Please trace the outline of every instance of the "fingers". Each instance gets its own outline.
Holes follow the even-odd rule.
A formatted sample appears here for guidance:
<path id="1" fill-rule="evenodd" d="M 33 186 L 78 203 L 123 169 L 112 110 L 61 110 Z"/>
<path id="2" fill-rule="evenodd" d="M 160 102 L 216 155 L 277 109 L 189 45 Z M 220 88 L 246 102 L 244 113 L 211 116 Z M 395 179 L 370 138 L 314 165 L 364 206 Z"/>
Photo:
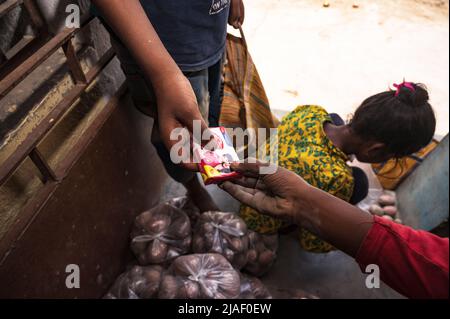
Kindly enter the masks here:
<path id="1" fill-rule="evenodd" d="M 261 190 L 265 190 L 267 189 L 263 182 L 260 179 L 251 177 L 241 176 L 241 177 L 231 180 L 230 182 L 247 188 L 251 188 Z"/>
<path id="2" fill-rule="evenodd" d="M 255 195 L 260 191 L 253 189 L 244 187 L 240 185 L 234 184 L 228 181 L 226 181 L 220 185 L 221 188 L 227 192 L 233 197 L 240 202 L 244 204 L 254 208 L 257 209 L 257 207 L 255 207 Z"/>
<path id="3" fill-rule="evenodd" d="M 219 186 L 233 197 L 240 202 L 258 211 L 263 214 L 275 217 L 279 215 L 279 211 L 277 208 L 277 203 L 275 198 L 268 195 L 263 191 L 257 189 L 249 188 L 226 181 Z"/>
<path id="4" fill-rule="evenodd" d="M 238 29 L 241 25 L 241 19 L 242 11 L 241 13 L 242 8 L 241 4 L 242 0 L 233 0 L 231 4 L 228 23 L 236 29 Z"/>
<path id="5" fill-rule="evenodd" d="M 275 173 L 277 169 L 277 167 L 272 164 L 268 163 L 261 162 L 254 159 L 247 159 L 246 162 L 240 163 L 232 163 L 231 166 L 232 170 L 233 170 L 242 174 L 245 176 L 249 177 L 258 178 L 263 175 L 264 175 L 264 172 L 268 172 Z M 270 169 L 268 168 L 273 168 L 274 169 Z"/>

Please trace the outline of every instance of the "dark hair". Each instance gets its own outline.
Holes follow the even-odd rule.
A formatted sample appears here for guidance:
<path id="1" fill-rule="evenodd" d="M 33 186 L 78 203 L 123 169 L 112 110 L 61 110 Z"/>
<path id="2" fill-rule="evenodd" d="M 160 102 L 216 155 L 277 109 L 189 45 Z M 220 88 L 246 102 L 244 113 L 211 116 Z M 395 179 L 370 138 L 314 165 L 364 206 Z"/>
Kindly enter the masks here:
<path id="1" fill-rule="evenodd" d="M 354 132 L 360 137 L 366 140 L 379 142 L 385 144 L 388 152 L 398 158 L 406 156 L 416 152 L 425 146 L 432 140 L 435 130 L 436 124 L 436 120 L 434 112 L 430 104 L 428 103 L 429 97 L 426 87 L 422 84 L 411 83 L 415 89 L 413 90 L 404 86 L 400 87 L 398 95 L 396 97 L 396 91 L 391 90 L 374 95 L 366 99 L 356 111 L 349 125 Z"/>

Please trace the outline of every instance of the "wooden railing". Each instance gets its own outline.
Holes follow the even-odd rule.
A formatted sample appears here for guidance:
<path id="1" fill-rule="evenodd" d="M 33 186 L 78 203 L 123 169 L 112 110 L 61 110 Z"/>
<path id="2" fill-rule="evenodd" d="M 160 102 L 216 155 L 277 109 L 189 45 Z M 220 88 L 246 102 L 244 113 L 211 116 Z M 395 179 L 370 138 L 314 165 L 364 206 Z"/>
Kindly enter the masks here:
<path id="1" fill-rule="evenodd" d="M 94 119 L 72 147 L 71 151 L 55 165 L 52 167 L 38 149 L 40 143 L 94 81 L 115 56 L 112 48 L 106 51 L 90 69 L 85 74 L 72 42 L 75 35 L 86 30 L 96 18 L 91 17 L 78 29 L 70 29 L 66 28 L 54 36 L 49 36 L 42 18 L 33 1 L 21 0 L 8 0 L 0 5 L 0 17 L 17 6 L 23 5 L 32 18 L 33 26 L 41 32 L 41 36 L 34 42 L 32 46 L 24 47 L 21 52 L 6 62 L 0 70 L 0 101 L 17 86 L 32 72 L 58 50 L 62 48 L 66 58 L 65 62 L 69 70 L 74 84 L 59 102 L 26 136 L 16 148 L 4 157 L 0 163 L 0 187 L 5 184 L 23 162 L 29 157 L 40 173 L 43 185 L 23 207 L 14 225 L 0 241 L 0 266 L 8 252 L 52 194 L 57 189 L 58 185 L 67 175 L 69 170 L 75 163 L 95 136 L 116 106 L 120 98 L 125 92 L 125 85 L 121 86 L 114 96 L 96 114 Z"/>

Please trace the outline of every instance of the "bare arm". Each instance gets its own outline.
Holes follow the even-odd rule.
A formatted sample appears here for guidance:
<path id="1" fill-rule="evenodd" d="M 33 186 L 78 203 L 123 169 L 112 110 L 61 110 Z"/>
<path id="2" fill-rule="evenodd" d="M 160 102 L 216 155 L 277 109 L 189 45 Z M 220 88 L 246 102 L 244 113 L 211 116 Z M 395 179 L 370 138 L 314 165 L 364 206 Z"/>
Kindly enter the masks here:
<path id="1" fill-rule="evenodd" d="M 254 208 L 264 214 L 280 218 L 299 225 L 309 230 L 351 256 L 355 257 L 365 237 L 373 224 L 373 216 L 329 194 L 309 185 L 300 177 L 294 173 L 282 168 L 278 168 L 276 174 L 264 175 L 259 174 L 259 164 L 233 164 L 232 168 L 247 177 L 224 183 L 220 186 L 241 202 Z"/>
<path id="2" fill-rule="evenodd" d="M 199 111 L 195 95 L 190 84 L 164 46 L 138 0 L 91 0 L 102 12 L 105 19 L 128 49 L 144 72 L 146 77 L 151 83 L 154 89 L 157 100 L 159 129 L 162 140 L 168 149 L 178 141 L 170 141 L 170 133 L 177 128 L 187 128 L 192 135 L 193 121 L 200 120 L 202 131 L 207 130 L 207 126 Z M 198 169 L 196 164 L 185 164 L 184 166 L 193 170 Z"/>
<path id="3" fill-rule="evenodd" d="M 141 67 L 152 82 L 154 86 L 158 86 L 158 80 L 162 80 L 166 77 L 170 77 L 181 73 L 178 67 L 165 48 L 138 0 L 93 0 L 92 2 L 99 8 L 108 22 L 125 45 L 133 55 L 137 62 Z"/>

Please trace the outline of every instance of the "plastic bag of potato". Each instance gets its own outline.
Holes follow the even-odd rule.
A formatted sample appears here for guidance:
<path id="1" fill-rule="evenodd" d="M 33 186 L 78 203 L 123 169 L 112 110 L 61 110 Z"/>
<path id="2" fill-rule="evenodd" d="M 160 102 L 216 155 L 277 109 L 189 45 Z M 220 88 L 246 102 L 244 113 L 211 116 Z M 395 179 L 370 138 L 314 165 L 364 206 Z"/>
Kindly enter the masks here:
<path id="1" fill-rule="evenodd" d="M 191 224 L 189 218 L 183 211 L 168 203 L 164 203 L 159 205 L 152 209 L 139 215 L 136 219 L 131 235 L 131 248 L 141 265 L 156 264 L 160 264 L 165 263 L 179 256 L 189 252 L 191 244 Z"/>
<path id="2" fill-rule="evenodd" d="M 239 274 L 224 257 L 218 254 L 195 254 L 177 257 L 167 271 L 163 276 L 158 294 L 158 298 L 163 299 L 231 299 L 239 297 L 240 291 L 240 278 Z"/>
<path id="3" fill-rule="evenodd" d="M 253 231 L 249 231 L 248 234 L 249 242 L 249 246 L 247 256 L 247 263 L 244 268 L 245 271 L 255 276 L 262 276 L 270 269 L 274 262 L 277 256 L 278 242 L 278 234 L 268 235 L 260 234 Z"/>
<path id="4" fill-rule="evenodd" d="M 257 278 L 241 274 L 240 273 L 240 282 L 241 282 L 239 299 L 272 299 L 271 294 L 261 281 Z"/>
<path id="5" fill-rule="evenodd" d="M 129 270 L 119 276 L 104 298 L 107 299 L 148 299 L 155 298 L 158 294 L 163 272 L 163 267 L 156 265 L 151 266 L 144 267 L 138 266 L 134 266 Z"/>
<path id="6" fill-rule="evenodd" d="M 200 217 L 195 226 L 194 230 L 192 247 L 194 253 L 217 253 L 223 256 L 238 270 L 245 266 L 247 262 L 248 240 L 247 227 L 244 221 L 234 213 L 216 212 L 205 212 Z"/>

